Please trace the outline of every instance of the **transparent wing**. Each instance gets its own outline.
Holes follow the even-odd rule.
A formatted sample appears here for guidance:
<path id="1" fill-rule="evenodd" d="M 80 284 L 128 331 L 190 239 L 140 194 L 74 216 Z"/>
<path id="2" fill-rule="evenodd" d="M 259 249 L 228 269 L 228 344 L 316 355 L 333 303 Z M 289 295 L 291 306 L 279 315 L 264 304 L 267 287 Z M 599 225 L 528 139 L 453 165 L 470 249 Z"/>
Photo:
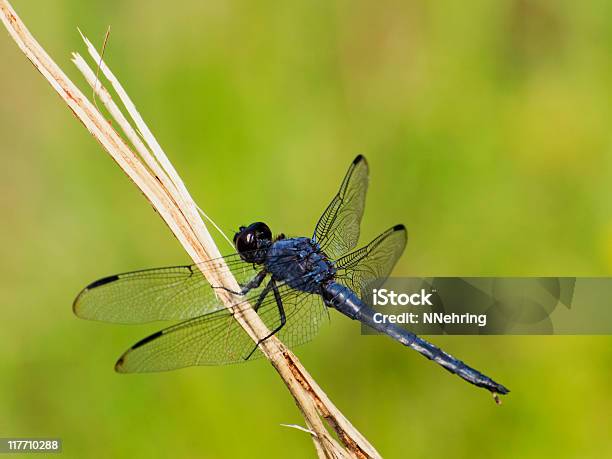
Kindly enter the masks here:
<path id="1" fill-rule="evenodd" d="M 397 261 L 403 252 L 407 241 L 407 233 L 404 225 L 396 225 L 380 235 L 367 245 L 337 260 L 336 265 L 337 271 L 336 280 L 349 288 L 359 295 L 362 295 L 362 288 L 378 288 L 390 274 Z"/>
<path id="2" fill-rule="evenodd" d="M 329 311 L 319 295 L 313 294 L 302 293 L 286 300 L 283 297 L 283 304 L 288 303 L 289 307 L 285 307 L 287 318 L 287 323 L 277 334 L 280 340 L 286 345 L 291 348 L 304 344 L 312 340 L 318 333 L 323 324 L 328 324 L 330 320 Z M 280 322 L 280 318 L 276 316 L 276 327 Z M 262 356 L 263 354 L 258 350 L 255 355 Z"/>
<path id="3" fill-rule="evenodd" d="M 332 259 L 338 258 L 353 249 L 358 242 L 360 230 L 360 224 L 364 210 L 365 200 L 368 184 L 368 165 L 364 157 L 359 155 L 352 163 L 342 183 L 339 191 L 320 218 L 316 226 L 313 239 L 318 242 L 325 253 Z"/>
<path id="4" fill-rule="evenodd" d="M 184 322 L 160 331 L 138 342 L 123 355 L 116 364 L 116 371 L 124 373 L 166 371 L 190 366 L 207 365 L 216 365 L 243 362 L 256 345 L 232 315 L 242 306 L 235 306 L 232 310 L 220 310 Z M 311 340 L 318 331 L 322 323 L 326 321 L 327 313 L 320 297 L 295 290 L 283 284 L 279 289 L 286 315 L 286 325 L 277 335 L 288 347 L 294 347 Z M 258 314 L 271 331 L 281 322 L 274 294 L 270 292 L 259 308 Z M 263 353 L 258 349 L 248 360 L 261 357 Z M 249 301 L 253 306 L 256 302 L 256 298 L 250 295 Z"/>
<path id="5" fill-rule="evenodd" d="M 222 303 L 217 299 L 216 292 L 201 273 L 198 265 L 186 265 L 143 270 L 125 273 L 106 277 L 92 283 L 80 292 L 73 304 L 74 313 L 80 318 L 125 324 L 142 323 L 161 320 L 177 320 L 197 317 L 224 307 Z M 206 269 L 214 272 L 231 271 L 241 285 L 253 278 L 258 271 L 256 267 L 244 262 L 237 253 L 222 258 L 210 260 L 202 263 Z"/>

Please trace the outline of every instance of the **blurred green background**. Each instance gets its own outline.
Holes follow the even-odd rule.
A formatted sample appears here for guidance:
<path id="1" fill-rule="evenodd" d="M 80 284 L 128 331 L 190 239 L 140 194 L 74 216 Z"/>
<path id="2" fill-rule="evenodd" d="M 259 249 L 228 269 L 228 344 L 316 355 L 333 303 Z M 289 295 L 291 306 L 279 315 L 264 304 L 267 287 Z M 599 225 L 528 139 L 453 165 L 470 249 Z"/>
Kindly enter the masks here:
<path id="1" fill-rule="evenodd" d="M 612 5 L 605 1 L 398 2 L 96 1 L 13 2 L 15 9 L 53 58 L 85 89 L 81 76 L 68 60 L 71 50 L 85 51 L 76 29 L 77 25 L 100 47 L 108 24 L 113 28 L 105 55 L 200 204 L 229 234 L 241 224 L 263 219 L 276 231 L 308 236 L 355 154 L 365 153 L 371 165 L 371 184 L 362 233 L 364 242 L 396 222 L 408 225 L 410 244 L 395 272 L 399 275 L 521 276 L 540 275 L 612 276 Z M 186 254 L 139 192 L 83 128 L 2 30 L 0 42 L 0 204 L 2 249 L 0 267 L 0 436 L 60 436 L 66 457 L 313 457 L 314 451 L 308 435 L 279 425 L 303 422 L 280 379 L 265 361 L 226 367 L 194 368 L 162 374 L 124 376 L 113 373 L 114 361 L 126 348 L 161 325 L 130 327 L 80 321 L 72 315 L 71 302 L 81 288 L 100 276 L 134 269 L 188 262 Z M 358 325 L 332 312 L 332 322 L 313 343 L 296 350 L 302 361 L 341 410 L 386 457 L 604 457 L 612 455 L 610 436 L 612 347 L 610 337 L 435 337 L 432 341 L 507 385 L 513 391 L 498 408 L 485 391 L 476 389 L 387 339 L 360 335 Z M 223 252 L 230 248 L 218 237 Z"/>

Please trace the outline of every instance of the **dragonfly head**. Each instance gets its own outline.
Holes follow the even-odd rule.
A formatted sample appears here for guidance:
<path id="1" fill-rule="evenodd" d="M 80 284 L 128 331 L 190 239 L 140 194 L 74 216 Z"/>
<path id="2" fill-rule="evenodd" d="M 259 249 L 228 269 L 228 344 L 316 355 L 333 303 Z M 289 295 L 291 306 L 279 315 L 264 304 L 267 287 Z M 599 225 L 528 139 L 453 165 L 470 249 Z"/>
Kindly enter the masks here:
<path id="1" fill-rule="evenodd" d="M 272 234 L 270 229 L 264 222 L 256 222 L 246 226 L 241 226 L 235 235 L 233 240 L 237 251 L 243 260 L 249 263 L 260 264 L 264 262 L 267 249 L 272 244 Z"/>

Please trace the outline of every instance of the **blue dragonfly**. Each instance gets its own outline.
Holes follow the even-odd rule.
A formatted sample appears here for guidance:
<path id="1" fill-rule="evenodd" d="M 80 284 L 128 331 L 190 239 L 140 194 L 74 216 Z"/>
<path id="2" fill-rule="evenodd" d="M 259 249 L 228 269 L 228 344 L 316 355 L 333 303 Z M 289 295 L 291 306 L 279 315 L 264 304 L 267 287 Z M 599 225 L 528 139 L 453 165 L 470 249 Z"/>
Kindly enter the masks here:
<path id="1" fill-rule="evenodd" d="M 225 307 L 216 296 L 218 286 L 210 286 L 201 273 L 201 265 L 188 265 L 150 269 L 108 276 L 92 283 L 80 292 L 73 304 L 74 313 L 81 318 L 116 323 L 131 324 L 158 321 L 180 321 L 175 324 L 153 334 L 136 343 L 120 357 L 115 366 L 116 371 L 123 373 L 165 371 L 190 366 L 235 363 L 260 357 L 259 343 L 275 334 L 290 348 L 312 340 L 324 322 L 329 320 L 328 309 L 335 309 L 349 318 L 360 322 L 414 350 L 470 383 L 488 390 L 495 396 L 510 392 L 507 388 L 414 334 L 392 323 L 379 323 L 373 319 L 375 312 L 359 297 L 365 286 L 377 288 L 388 277 L 405 248 L 408 236 L 404 225 L 392 226 L 366 245 L 356 250 L 369 180 L 368 162 L 360 154 L 351 164 L 338 192 L 322 214 L 311 237 L 290 237 L 280 234 L 274 237 L 269 227 L 261 221 L 239 228 L 234 237 L 235 253 L 224 257 L 223 269 L 217 260 L 206 261 L 203 268 L 209 270 L 229 269 L 239 282 L 241 291 L 232 292 L 238 300 L 229 308 Z M 256 345 L 233 317 L 236 311 L 251 304 L 270 330 L 269 335 Z"/>

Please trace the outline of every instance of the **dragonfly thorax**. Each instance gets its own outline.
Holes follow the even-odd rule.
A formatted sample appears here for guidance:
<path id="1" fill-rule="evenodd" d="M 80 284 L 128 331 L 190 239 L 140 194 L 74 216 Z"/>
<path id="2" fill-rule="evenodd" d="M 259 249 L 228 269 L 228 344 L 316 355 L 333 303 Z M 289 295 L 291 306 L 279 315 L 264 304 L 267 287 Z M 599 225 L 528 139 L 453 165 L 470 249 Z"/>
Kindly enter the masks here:
<path id="1" fill-rule="evenodd" d="M 320 293 L 321 285 L 334 277 L 335 273 L 334 265 L 321 250 L 317 244 L 309 238 L 304 237 L 277 240 L 271 245 L 267 253 L 265 264 L 267 271 L 271 273 L 274 279 L 285 282 L 295 289 L 312 293 Z"/>

